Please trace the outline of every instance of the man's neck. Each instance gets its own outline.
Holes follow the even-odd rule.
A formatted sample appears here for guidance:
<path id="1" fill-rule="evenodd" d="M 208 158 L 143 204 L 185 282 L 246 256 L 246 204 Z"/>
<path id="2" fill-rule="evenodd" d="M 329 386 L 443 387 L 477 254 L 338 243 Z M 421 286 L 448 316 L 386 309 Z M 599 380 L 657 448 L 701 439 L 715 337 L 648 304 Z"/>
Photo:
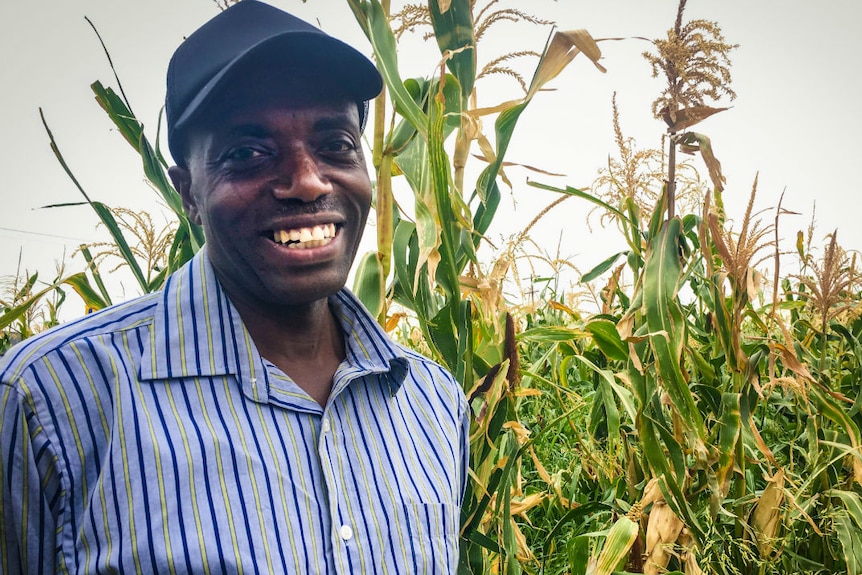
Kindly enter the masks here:
<path id="1" fill-rule="evenodd" d="M 258 308 L 246 305 L 242 302 L 233 302 L 261 355 L 284 371 L 300 387 L 324 407 L 331 391 L 334 373 L 345 356 L 343 331 L 325 299 L 307 305 L 284 308 L 264 312 Z"/>

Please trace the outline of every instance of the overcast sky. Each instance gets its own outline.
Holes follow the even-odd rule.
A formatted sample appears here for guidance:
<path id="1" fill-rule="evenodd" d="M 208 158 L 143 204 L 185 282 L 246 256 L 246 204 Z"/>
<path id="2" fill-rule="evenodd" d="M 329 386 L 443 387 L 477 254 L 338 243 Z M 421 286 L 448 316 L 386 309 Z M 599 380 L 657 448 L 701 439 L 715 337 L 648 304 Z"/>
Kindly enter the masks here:
<path id="1" fill-rule="evenodd" d="M 162 219 L 156 195 L 144 185 L 139 161 L 94 101 L 88 85 L 96 80 L 116 86 L 106 59 L 84 16 L 89 17 L 102 33 L 134 110 L 153 139 L 164 94 L 164 77 L 169 57 L 182 38 L 219 10 L 214 0 L 5 0 L 0 3 L 0 189 L 4 201 L 0 216 L 0 276 L 15 273 L 19 252 L 25 267 L 48 280 L 65 251 L 68 271 L 83 269 L 81 257 L 67 258 L 80 242 L 107 239 L 91 209 L 84 207 L 39 210 L 40 206 L 82 199 L 52 155 L 37 111 L 40 106 L 71 168 L 91 196 L 110 205 L 150 211 Z M 860 74 L 862 4 L 856 0 L 833 0 L 827 3 L 796 0 L 689 0 L 686 16 L 719 21 L 728 41 L 741 45 L 733 54 L 733 87 L 738 96 L 731 109 L 704 122 L 697 129 L 710 136 L 727 178 L 725 200 L 731 215 L 742 215 L 756 172 L 760 173 L 758 208 L 772 208 L 784 190 L 784 207 L 803 214 L 783 221 L 781 237 L 794 238 L 797 230 L 806 229 L 816 200 L 818 240 L 837 227 L 845 248 L 862 248 L 858 175 L 862 127 Z M 555 91 L 538 95 L 520 122 L 506 159 L 566 175 L 558 179 L 510 169 L 514 188 L 504 201 L 491 237 L 501 240 L 518 232 L 553 196 L 525 185 L 527 176 L 556 185 L 588 186 L 614 149 L 611 121 L 611 93 L 617 91 L 623 130 L 643 147 L 657 146 L 664 126 L 652 118 L 648 107 L 660 88 L 640 54 L 648 45 L 636 39 L 601 44 L 607 75 L 580 58 L 550 85 Z M 586 28 L 596 37 L 661 37 L 673 23 L 677 2 L 668 0 L 535 0 L 503 3 L 499 5 L 518 6 L 565 29 Z M 591 234 L 584 223 L 589 206 L 571 199 L 551 215 L 535 234 L 549 251 L 561 237 L 562 252 L 585 271 L 612 253 L 600 233 Z M 318 24 L 325 30 L 370 53 L 345 0 L 271 0 L 276 5 Z M 551 28 L 502 23 L 479 48 L 480 64 L 507 50 L 541 50 Z M 401 57 L 403 77 L 431 75 L 437 62 L 433 48 L 413 39 Z M 482 104 L 492 104 L 515 95 L 513 83 L 494 81 L 478 87 Z M 128 296 L 137 294 L 134 284 L 126 282 Z"/>

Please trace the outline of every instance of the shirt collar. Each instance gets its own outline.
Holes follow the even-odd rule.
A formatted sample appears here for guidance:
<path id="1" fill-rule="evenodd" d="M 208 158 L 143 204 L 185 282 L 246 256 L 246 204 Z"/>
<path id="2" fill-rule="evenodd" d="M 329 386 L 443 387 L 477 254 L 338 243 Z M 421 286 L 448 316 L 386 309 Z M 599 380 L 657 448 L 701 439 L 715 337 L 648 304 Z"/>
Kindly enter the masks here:
<path id="1" fill-rule="evenodd" d="M 366 309 L 356 296 L 345 288 L 330 298 L 329 302 L 344 331 L 345 339 L 346 361 L 354 368 L 363 373 L 385 373 L 392 394 L 398 390 L 406 377 L 408 369 L 408 354 L 405 349 L 390 338 L 376 320 Z"/>
<path id="2" fill-rule="evenodd" d="M 157 306 L 149 341 L 144 343 L 140 374 L 140 380 L 169 379 L 187 377 L 208 377 L 234 374 L 242 383 L 247 395 L 258 400 L 261 390 L 254 382 L 265 380 L 266 367 L 236 310 L 219 284 L 204 247 L 189 262 L 168 278 Z M 407 373 L 408 354 L 404 348 L 392 341 L 355 296 L 345 288 L 330 298 L 330 303 L 345 333 L 347 361 L 356 376 L 373 373 L 384 374 L 393 394 L 401 386 Z"/>

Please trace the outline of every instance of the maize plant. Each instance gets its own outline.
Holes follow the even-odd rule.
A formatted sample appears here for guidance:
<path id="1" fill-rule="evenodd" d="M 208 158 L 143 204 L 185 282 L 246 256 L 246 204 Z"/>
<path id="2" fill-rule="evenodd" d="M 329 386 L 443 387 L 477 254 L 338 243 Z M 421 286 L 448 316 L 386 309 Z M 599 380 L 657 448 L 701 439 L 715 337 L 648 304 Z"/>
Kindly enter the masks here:
<path id="1" fill-rule="evenodd" d="M 469 0 L 430 0 L 426 6 L 412 6 L 415 20 L 430 23 L 444 63 L 433 78 L 403 80 L 398 69 L 396 36 L 390 22 L 390 3 L 376 0 L 347 0 L 371 44 L 398 121 L 387 131 L 385 100 L 380 99 L 375 107 L 374 164 L 376 169 L 378 250 L 362 259 L 356 282 L 358 296 L 386 323 L 387 312 L 393 304 L 415 315 L 432 356 L 450 369 L 466 391 L 475 414 L 471 431 L 471 476 L 462 511 L 461 571 L 465 573 L 520 572 L 520 559 L 530 558 L 529 548 L 512 517 L 515 507 L 523 510 L 524 500 L 518 497 L 517 478 L 524 438 L 518 439 L 515 413 L 518 373 L 513 324 L 502 301 L 500 278 L 485 273 L 476 252 L 494 217 L 501 196 L 500 185 L 505 154 L 521 114 L 544 85 L 555 77 L 580 51 L 596 63 L 601 54 L 594 40 L 585 31 L 559 32 L 551 37 L 523 97 L 485 110 L 476 108 L 476 82 L 483 72 L 477 65 L 477 40 L 484 28 L 505 12 L 490 12 Z M 412 193 L 415 210 L 409 217 L 393 208 L 393 174 L 402 174 Z M 473 184 L 467 181 L 465 167 L 473 146 L 481 148 L 486 164 Z M 482 116 L 496 113 L 494 145 L 480 130 Z M 504 13 L 519 19 L 529 19 L 523 12 L 511 9 Z M 451 156 L 444 144 L 455 138 Z"/>

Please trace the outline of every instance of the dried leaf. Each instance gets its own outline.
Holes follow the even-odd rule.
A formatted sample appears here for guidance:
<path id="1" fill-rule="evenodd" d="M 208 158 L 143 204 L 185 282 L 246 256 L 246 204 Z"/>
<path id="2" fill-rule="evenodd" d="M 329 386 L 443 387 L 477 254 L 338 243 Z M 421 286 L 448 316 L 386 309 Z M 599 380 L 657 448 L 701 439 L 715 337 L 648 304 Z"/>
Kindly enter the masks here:
<path id="1" fill-rule="evenodd" d="M 816 381 L 807 368 L 798 358 L 793 350 L 780 343 L 775 343 L 774 347 L 780 351 L 785 368 L 786 367 L 799 376 L 804 378 L 812 382 Z"/>
<path id="2" fill-rule="evenodd" d="M 589 32 L 583 29 L 560 32 L 560 34 L 564 36 L 588 58 L 592 61 L 597 68 L 604 73 L 608 71 L 597 62 L 601 57 L 601 52 L 595 39 L 593 39 Z"/>
<path id="3" fill-rule="evenodd" d="M 501 165 L 504 167 L 518 166 L 537 173 L 550 176 L 561 177 L 566 175 L 549 171 L 533 166 L 526 164 L 508 161 L 504 161 Z M 489 163 L 494 160 L 490 160 L 483 155 L 477 154 L 473 154 L 473 157 L 482 161 Z"/>
<path id="4" fill-rule="evenodd" d="M 715 156 L 712 149 L 710 139 L 706 136 L 702 134 L 694 132 L 688 132 L 680 139 L 679 144 L 690 146 L 696 146 L 708 169 L 709 175 L 715 189 L 722 192 L 724 189 L 725 178 L 722 173 L 720 163 Z"/>
<path id="5" fill-rule="evenodd" d="M 717 113 L 729 109 L 726 107 L 716 108 L 708 106 L 695 106 L 671 112 L 666 106 L 660 112 L 664 121 L 669 125 L 668 132 L 675 133 L 681 132 L 692 126 Z"/>
<path id="6" fill-rule="evenodd" d="M 526 99 L 530 99 L 548 82 L 560 74 L 565 67 L 573 60 L 578 53 L 582 52 L 593 61 L 594 65 L 602 72 L 606 72 L 605 68 L 598 63 L 601 53 L 594 39 L 586 30 L 580 29 L 564 32 L 556 32 L 540 62 L 530 87 Z"/>
<path id="7" fill-rule="evenodd" d="M 746 274 L 746 284 L 747 294 L 749 301 L 755 301 L 759 293 L 760 288 L 763 282 L 763 276 L 760 272 L 753 268 L 749 268 Z"/>
<path id="8" fill-rule="evenodd" d="M 729 249 L 724 240 L 723 231 L 718 219 L 718 215 L 711 211 L 708 215 L 708 226 L 715 246 L 722 260 L 726 263 L 734 261 L 734 259 Z"/>
<path id="9" fill-rule="evenodd" d="M 407 317 L 407 314 L 400 312 L 396 312 L 386 318 L 385 326 L 385 330 L 387 333 L 391 333 L 399 323 L 403 319 Z"/>

